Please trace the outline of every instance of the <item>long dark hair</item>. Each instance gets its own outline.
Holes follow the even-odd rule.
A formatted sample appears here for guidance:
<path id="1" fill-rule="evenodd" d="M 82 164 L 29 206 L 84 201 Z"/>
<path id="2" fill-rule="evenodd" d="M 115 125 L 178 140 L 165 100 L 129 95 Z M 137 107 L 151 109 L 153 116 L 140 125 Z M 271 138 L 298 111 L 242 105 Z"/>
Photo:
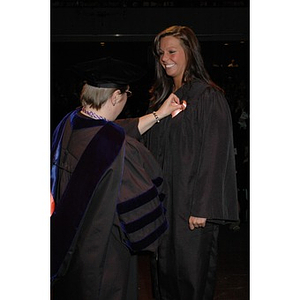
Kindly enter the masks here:
<path id="1" fill-rule="evenodd" d="M 166 74 L 164 69 L 160 63 L 160 42 L 163 37 L 168 36 L 172 36 L 180 40 L 181 44 L 184 49 L 187 61 L 187 63 L 183 78 L 183 83 L 188 83 L 197 78 L 211 85 L 216 86 L 212 82 L 204 66 L 203 58 L 202 58 L 200 45 L 196 36 L 192 29 L 186 26 L 172 26 L 162 31 L 155 37 L 153 45 L 153 52 L 155 59 L 155 81 L 150 90 L 150 107 L 157 108 L 167 97 L 172 92 L 173 86 L 173 79 Z"/>

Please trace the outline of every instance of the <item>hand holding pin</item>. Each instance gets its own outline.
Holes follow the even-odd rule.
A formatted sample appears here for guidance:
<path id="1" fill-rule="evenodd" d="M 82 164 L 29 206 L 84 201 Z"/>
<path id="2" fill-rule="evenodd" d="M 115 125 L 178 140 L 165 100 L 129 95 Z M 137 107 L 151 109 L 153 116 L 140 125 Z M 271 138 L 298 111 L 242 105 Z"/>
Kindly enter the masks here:
<path id="1" fill-rule="evenodd" d="M 173 119 L 175 116 L 176 116 L 182 111 L 186 109 L 187 103 L 184 99 L 182 102 L 182 109 L 178 109 L 174 111 L 171 113 Z"/>

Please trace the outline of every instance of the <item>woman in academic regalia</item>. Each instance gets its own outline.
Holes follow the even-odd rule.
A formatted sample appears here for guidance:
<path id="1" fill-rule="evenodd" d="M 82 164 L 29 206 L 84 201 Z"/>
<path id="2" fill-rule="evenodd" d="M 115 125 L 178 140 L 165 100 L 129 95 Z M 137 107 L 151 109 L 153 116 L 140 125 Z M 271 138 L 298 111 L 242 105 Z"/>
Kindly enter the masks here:
<path id="1" fill-rule="evenodd" d="M 51 218 L 51 298 L 55 300 L 61 299 L 66 300 L 134 300 L 137 296 L 135 263 L 132 254 L 142 250 L 155 251 L 161 238 L 168 226 L 163 205 L 164 191 L 161 169 L 149 151 L 137 140 L 125 134 L 125 129 L 133 136 L 138 137 L 157 122 L 157 118 L 163 118 L 181 106 L 176 95 L 171 95 L 155 116 L 150 114 L 137 119 L 120 121 L 125 128 L 113 122 L 121 112 L 130 94 L 129 83 L 140 78 L 142 72 L 139 68 L 128 63 L 110 58 L 106 58 L 81 64 L 75 67 L 85 81 L 81 94 L 82 106 L 66 115 L 57 127 L 54 133 L 52 143 L 51 193 L 55 203 L 55 208 Z"/>
<path id="2" fill-rule="evenodd" d="M 157 290 L 156 300 L 213 300 L 217 254 L 217 243 L 219 224 L 238 219 L 238 209 L 232 128 L 230 111 L 222 90 L 211 81 L 205 69 L 197 37 L 191 29 L 185 26 L 172 26 L 159 33 L 154 39 L 154 50 L 156 73 L 156 79 L 151 91 L 152 96 L 150 106 L 151 111 L 159 109 L 166 98 L 173 92 L 187 104 L 185 111 L 165 118 L 145 134 L 145 143 L 163 168 L 163 177 L 170 189 L 169 196 L 166 201 L 167 215 L 170 226 L 166 236 L 159 247 L 157 261 Z"/>

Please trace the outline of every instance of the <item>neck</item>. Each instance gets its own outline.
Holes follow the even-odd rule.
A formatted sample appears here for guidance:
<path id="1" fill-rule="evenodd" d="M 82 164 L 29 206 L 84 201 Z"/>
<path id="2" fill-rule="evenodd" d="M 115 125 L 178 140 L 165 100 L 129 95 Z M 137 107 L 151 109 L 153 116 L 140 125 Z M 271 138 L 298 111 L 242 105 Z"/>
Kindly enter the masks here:
<path id="1" fill-rule="evenodd" d="M 173 78 L 173 92 L 177 91 L 182 85 L 182 78 Z"/>
<path id="2" fill-rule="evenodd" d="M 92 108 L 91 107 L 87 107 L 83 106 L 81 112 L 84 115 L 89 117 L 93 119 L 100 120 L 100 119 L 108 121 L 106 117 L 102 116 L 100 111 Z"/>
<path id="3" fill-rule="evenodd" d="M 182 85 L 178 85 L 177 87 L 177 85 L 173 85 L 173 91 L 171 92 L 175 93 L 178 89 L 180 89 Z"/>

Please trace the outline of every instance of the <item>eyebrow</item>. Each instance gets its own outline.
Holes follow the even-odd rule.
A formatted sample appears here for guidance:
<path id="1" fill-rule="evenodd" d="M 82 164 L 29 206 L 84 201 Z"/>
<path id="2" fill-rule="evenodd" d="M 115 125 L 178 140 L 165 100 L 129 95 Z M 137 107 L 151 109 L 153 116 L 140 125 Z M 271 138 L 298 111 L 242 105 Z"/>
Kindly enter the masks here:
<path id="1" fill-rule="evenodd" d="M 171 47 L 167 47 L 165 51 L 176 50 L 179 48 L 175 46 L 169 46 Z M 160 47 L 158 50 L 158 51 L 162 51 L 163 53 L 164 49 L 163 51 Z"/>

